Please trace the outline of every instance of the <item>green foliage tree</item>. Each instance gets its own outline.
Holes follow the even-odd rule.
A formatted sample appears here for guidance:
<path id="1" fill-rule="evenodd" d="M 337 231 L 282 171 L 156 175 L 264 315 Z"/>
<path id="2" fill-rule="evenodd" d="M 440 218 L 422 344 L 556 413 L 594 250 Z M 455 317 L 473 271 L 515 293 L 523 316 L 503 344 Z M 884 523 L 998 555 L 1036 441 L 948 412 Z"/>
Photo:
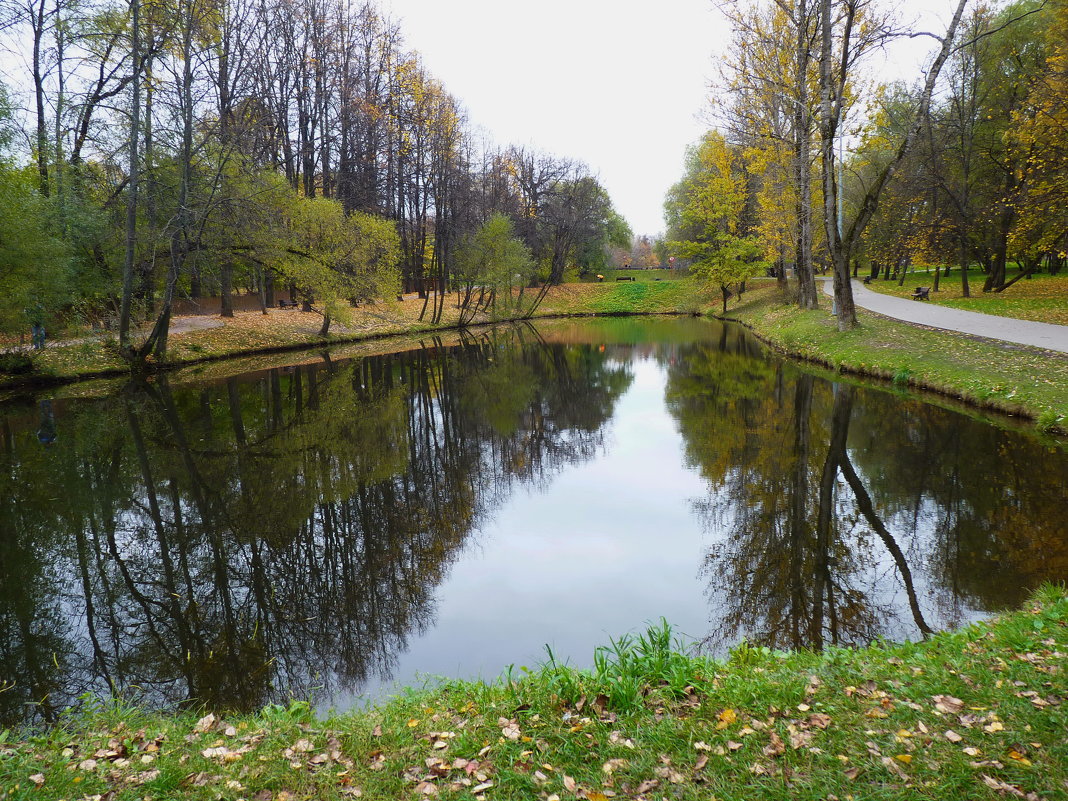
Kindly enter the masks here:
<path id="1" fill-rule="evenodd" d="M 725 314 L 731 286 L 743 282 L 768 266 L 761 259 L 763 249 L 759 238 L 750 232 L 750 196 L 741 157 L 717 131 L 710 131 L 688 155 L 686 176 L 670 191 L 666 211 L 669 226 L 668 239 L 671 250 L 691 262 L 691 271 L 720 288 Z"/>
<path id="2" fill-rule="evenodd" d="M 6 154 L 13 138 L 12 118 L 6 91 L 0 86 L 0 238 L 0 333 L 24 333 L 30 325 L 40 322 L 60 308 L 65 300 L 70 280 L 70 260 L 66 245 L 52 233 L 50 224 L 51 206 L 49 200 L 40 193 L 38 177 L 16 166 Z"/>
<path id="3" fill-rule="evenodd" d="M 340 202 L 325 198 L 307 198 L 293 195 L 287 205 L 281 231 L 284 243 L 279 270 L 319 304 L 323 319 L 320 335 L 327 336 L 332 319 L 347 320 L 349 308 L 358 303 L 396 292 L 401 284 L 398 269 L 400 244 L 394 224 L 383 218 L 360 212 L 346 214 Z"/>
<path id="4" fill-rule="evenodd" d="M 506 215 L 498 213 L 491 216 L 476 233 L 460 244 L 456 257 L 456 276 L 460 284 L 460 325 L 466 325 L 481 310 L 491 310 L 494 317 L 508 317 L 516 315 L 522 303 L 524 289 L 533 274 L 534 262 L 530 251 L 516 235 L 511 221 Z"/>

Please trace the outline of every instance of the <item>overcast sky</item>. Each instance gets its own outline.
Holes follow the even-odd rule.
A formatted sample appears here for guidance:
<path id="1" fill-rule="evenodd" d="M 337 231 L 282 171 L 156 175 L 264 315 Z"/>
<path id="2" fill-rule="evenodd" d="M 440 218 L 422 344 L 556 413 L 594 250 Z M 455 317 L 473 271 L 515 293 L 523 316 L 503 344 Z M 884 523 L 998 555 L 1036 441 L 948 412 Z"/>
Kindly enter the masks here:
<path id="1" fill-rule="evenodd" d="M 717 62 L 727 44 L 729 29 L 711 0 L 659 0 L 655 2 L 609 2 L 605 0 L 543 0 L 527 3 L 502 0 L 383 0 L 385 9 L 401 22 L 408 44 L 423 55 L 427 68 L 467 108 L 471 122 L 484 128 L 494 144 L 527 144 L 558 156 L 583 160 L 599 175 L 617 207 L 637 233 L 653 234 L 663 229 L 662 202 L 666 189 L 680 177 L 685 147 L 699 138 L 707 126 L 702 120 Z M 920 39 L 900 48 L 877 68 L 884 77 L 916 77 L 924 53 L 933 49 L 933 39 Z M 931 15 L 948 18 L 951 0 L 907 0 L 898 4 L 905 16 Z"/>

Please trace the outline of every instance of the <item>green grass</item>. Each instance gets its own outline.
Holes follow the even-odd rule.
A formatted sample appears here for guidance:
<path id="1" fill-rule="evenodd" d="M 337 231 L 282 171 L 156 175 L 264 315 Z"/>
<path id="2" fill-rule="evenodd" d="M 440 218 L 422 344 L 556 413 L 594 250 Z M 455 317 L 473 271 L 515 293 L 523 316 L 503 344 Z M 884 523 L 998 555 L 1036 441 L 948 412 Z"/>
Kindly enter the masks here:
<path id="1" fill-rule="evenodd" d="M 689 270 L 685 270 L 657 269 L 608 269 L 601 272 L 605 283 L 612 282 L 619 277 L 633 277 L 636 282 L 651 282 L 679 280 L 689 277 Z M 597 275 L 592 273 L 583 277 L 574 276 L 574 281 L 584 283 L 598 283 Z"/>
<path id="2" fill-rule="evenodd" d="M 930 292 L 931 302 L 943 305 L 984 313 L 1057 324 L 1068 325 L 1068 272 L 1055 276 L 1041 274 L 1020 280 L 1001 293 L 982 293 L 985 276 L 977 267 L 969 271 L 971 297 L 963 298 L 962 290 L 961 271 L 954 267 L 949 276 L 941 276 L 939 292 Z M 883 293 L 904 297 L 911 296 L 916 286 L 933 287 L 933 274 L 929 269 L 907 274 L 903 287 L 899 287 L 896 281 L 875 280 L 869 285 L 870 289 Z M 1016 271 L 1010 270 L 1009 279 L 1014 277 Z"/>
<path id="3" fill-rule="evenodd" d="M 928 389 L 974 404 L 1036 419 L 1045 432 L 1068 431 L 1068 359 L 1030 348 L 970 338 L 915 326 L 858 310 L 860 325 L 853 331 L 839 332 L 828 310 L 805 311 L 783 300 L 774 286 L 766 285 L 744 297 L 741 305 L 732 308 L 730 315 L 752 327 L 757 334 L 776 347 L 835 369 L 883 377 L 901 385 Z"/>
<path id="4" fill-rule="evenodd" d="M 90 703 L 53 729 L 31 736 L 0 733 L 0 784 L 13 801 L 107 797 L 109 801 L 237 799 L 528 799 L 828 799 L 991 799 L 1035 793 L 1041 799 L 1063 798 L 1068 790 L 1068 683 L 1068 597 L 1062 588 L 1045 587 L 1020 611 L 923 642 L 783 653 L 742 644 L 724 662 L 696 656 L 662 624 L 598 650 L 592 671 L 579 671 L 552 661 L 535 671 L 514 670 L 494 684 L 457 682 L 399 696 L 380 707 L 317 720 L 306 703 L 269 707 L 254 715 L 151 714 L 116 703 Z"/>

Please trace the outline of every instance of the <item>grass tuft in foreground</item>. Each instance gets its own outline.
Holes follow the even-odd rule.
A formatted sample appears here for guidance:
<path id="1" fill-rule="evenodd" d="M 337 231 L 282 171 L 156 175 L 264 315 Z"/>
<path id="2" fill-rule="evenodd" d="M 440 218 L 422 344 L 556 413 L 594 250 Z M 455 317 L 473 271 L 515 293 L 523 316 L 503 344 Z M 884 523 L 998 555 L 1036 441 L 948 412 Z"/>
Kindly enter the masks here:
<path id="1" fill-rule="evenodd" d="M 592 671 L 575 670 L 552 659 L 537 671 L 507 676 L 496 684 L 457 682 L 395 698 L 381 708 L 317 720 L 307 705 L 272 706 L 253 716 L 153 715 L 114 704 L 91 705 L 41 736 L 0 735 L 0 784 L 10 799 L 246 799 L 282 801 L 301 799 L 588 799 L 918 799 L 1064 798 L 1068 792 L 1068 596 L 1062 588 L 1045 587 L 1020 611 L 923 642 L 787 654 L 742 644 L 725 661 L 689 656 L 665 624 L 598 650 Z"/>

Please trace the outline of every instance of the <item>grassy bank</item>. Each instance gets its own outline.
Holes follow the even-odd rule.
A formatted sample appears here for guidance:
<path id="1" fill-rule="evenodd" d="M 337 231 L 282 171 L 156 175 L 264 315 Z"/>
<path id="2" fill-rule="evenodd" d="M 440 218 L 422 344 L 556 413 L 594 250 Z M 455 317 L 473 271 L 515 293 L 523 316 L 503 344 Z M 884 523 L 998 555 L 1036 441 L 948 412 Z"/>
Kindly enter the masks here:
<path id="1" fill-rule="evenodd" d="M 403 301 L 387 300 L 355 309 L 346 325 L 335 323 L 325 339 L 318 334 L 322 320 L 319 314 L 290 310 L 269 309 L 266 315 L 256 311 L 236 313 L 233 318 L 210 317 L 176 318 L 175 329 L 169 340 L 169 365 L 183 365 L 253 353 L 265 353 L 339 343 L 370 340 L 391 336 L 451 330 L 456 326 L 458 315 L 453 303 L 447 303 L 441 324 L 433 326 L 419 319 L 424 301 L 409 295 Z M 553 288 L 534 314 L 537 318 L 577 315 L 683 313 L 699 313 L 711 303 L 711 293 L 691 279 L 673 281 L 590 284 L 568 284 Z M 128 369 L 117 355 L 113 341 L 102 337 L 57 344 L 36 354 L 33 373 L 0 376 L 0 387 L 31 383 L 62 382 L 90 376 L 123 375 Z M 488 317 L 475 322 L 490 322 Z"/>
<path id="2" fill-rule="evenodd" d="M 739 305 L 730 307 L 729 316 L 750 326 L 760 337 L 782 351 L 840 370 L 885 378 L 901 385 L 927 389 L 983 407 L 1034 419 L 1042 430 L 1065 432 L 1068 427 L 1068 358 L 1040 350 L 919 327 L 858 310 L 860 325 L 851 332 L 839 332 L 828 310 L 804 311 L 783 300 L 776 286 L 766 284 L 745 295 Z"/>
<path id="3" fill-rule="evenodd" d="M 886 378 L 903 385 L 929 389 L 967 403 L 1036 420 L 1042 430 L 1067 432 L 1068 422 L 1068 358 L 1033 349 L 913 326 L 860 311 L 861 327 L 849 333 L 839 333 L 826 309 L 807 313 L 784 301 L 773 282 L 757 281 L 740 301 L 733 300 L 728 315 L 749 325 L 763 339 L 784 352 L 821 363 L 833 369 Z M 173 365 L 202 364 L 220 359 L 349 342 L 364 342 L 398 336 L 421 337 L 455 329 L 456 310 L 448 305 L 441 325 L 431 327 L 418 319 L 423 302 L 413 296 L 401 301 L 387 301 L 357 309 L 347 326 L 334 326 L 328 338 L 317 336 L 321 319 L 315 314 L 296 311 L 240 312 L 233 318 L 191 318 L 202 327 L 182 329 L 170 337 Z M 597 315 L 719 312 L 719 294 L 690 279 L 592 284 L 566 284 L 551 291 L 537 311 L 537 318 Z M 125 368 L 107 341 L 91 340 L 48 349 L 38 356 L 37 371 L 31 375 L 0 377 L 0 386 L 73 380 L 93 375 L 125 375 Z M 377 346 L 363 345 L 372 353 Z"/>
<path id="4" fill-rule="evenodd" d="M 1002 293 L 982 293 L 982 287 L 987 277 L 977 268 L 969 270 L 970 298 L 963 297 L 961 271 L 955 267 L 948 276 L 942 276 L 939 283 L 939 291 L 930 293 L 931 303 L 983 313 L 1064 325 L 1068 325 L 1068 274 L 1054 276 L 1040 274 L 1018 281 Z M 868 286 L 872 290 L 900 297 L 910 297 L 917 286 L 933 287 L 933 273 L 921 270 L 907 275 L 903 286 L 899 287 L 896 281 L 875 280 Z M 1009 280 L 1016 276 L 1010 271 Z"/>
<path id="5" fill-rule="evenodd" d="M 1063 798 L 1068 792 L 1068 675 L 1068 598 L 1063 589 L 1044 588 L 1020 611 L 919 643 L 784 654 L 741 645 L 726 662 L 686 656 L 664 627 L 600 650 L 591 672 L 550 664 L 532 672 L 518 671 L 494 684 L 458 683 L 404 696 L 368 711 L 316 719 L 305 704 L 268 708 L 255 715 L 156 715 L 108 704 L 86 709 L 39 736 L 0 733 L 0 783 L 7 799 L 254 799 L 264 801 L 308 799 L 587 799 L 928 798 L 932 799 Z"/>

